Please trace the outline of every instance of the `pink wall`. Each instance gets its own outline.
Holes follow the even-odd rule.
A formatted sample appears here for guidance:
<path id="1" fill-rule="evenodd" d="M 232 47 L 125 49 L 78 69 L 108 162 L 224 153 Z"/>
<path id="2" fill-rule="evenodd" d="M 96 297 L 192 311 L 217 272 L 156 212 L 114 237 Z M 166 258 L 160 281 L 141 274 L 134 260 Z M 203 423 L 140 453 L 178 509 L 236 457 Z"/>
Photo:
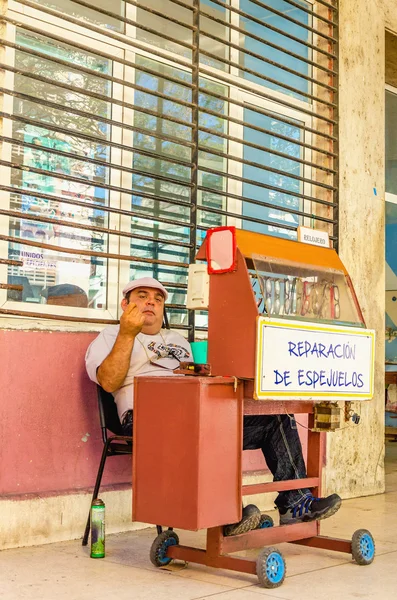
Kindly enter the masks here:
<path id="1" fill-rule="evenodd" d="M 85 350 L 96 334 L 80 333 L 17 331 L 4 331 L 0 332 L 0 387 L 1 391 L 0 414 L 0 495 L 61 492 L 93 487 L 103 445 L 101 441 L 95 387 L 85 374 L 84 363 Z M 131 481 L 131 457 L 110 458 L 105 468 L 103 484 L 127 483 Z M 87 433 L 91 434 L 86 442 L 81 440 Z"/>
<path id="2" fill-rule="evenodd" d="M 84 366 L 84 356 L 87 347 L 96 334 L 88 333 L 17 331 L 0 330 L 0 387 L 1 391 L 0 416 L 0 496 L 6 495 L 59 493 L 93 487 L 103 446 L 100 433 L 95 386 L 87 377 Z M 102 485 L 131 484 L 131 457 L 109 458 L 105 470 Z M 244 452 L 243 470 L 253 471 L 265 468 L 265 463 L 260 450 Z"/>

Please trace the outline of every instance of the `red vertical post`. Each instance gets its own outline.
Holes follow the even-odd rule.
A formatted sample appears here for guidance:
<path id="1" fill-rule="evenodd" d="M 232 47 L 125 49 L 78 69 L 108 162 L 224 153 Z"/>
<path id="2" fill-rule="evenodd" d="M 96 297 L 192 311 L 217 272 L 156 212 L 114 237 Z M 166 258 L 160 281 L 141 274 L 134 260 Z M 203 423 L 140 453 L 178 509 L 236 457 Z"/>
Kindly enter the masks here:
<path id="1" fill-rule="evenodd" d="M 317 488 L 313 488 L 312 492 L 315 497 L 320 497 L 322 485 L 322 471 L 325 455 L 325 433 L 311 430 L 314 425 L 314 415 L 310 413 L 309 418 L 308 443 L 307 460 L 307 477 L 318 477 L 319 481 L 319 484 Z M 320 524 L 318 520 L 317 525 L 317 534 L 319 534 L 320 528 Z"/>
<path id="2" fill-rule="evenodd" d="M 219 556 L 223 554 L 223 527 L 215 527 L 207 529 L 207 538 L 206 553 L 210 559 L 214 559 Z"/>

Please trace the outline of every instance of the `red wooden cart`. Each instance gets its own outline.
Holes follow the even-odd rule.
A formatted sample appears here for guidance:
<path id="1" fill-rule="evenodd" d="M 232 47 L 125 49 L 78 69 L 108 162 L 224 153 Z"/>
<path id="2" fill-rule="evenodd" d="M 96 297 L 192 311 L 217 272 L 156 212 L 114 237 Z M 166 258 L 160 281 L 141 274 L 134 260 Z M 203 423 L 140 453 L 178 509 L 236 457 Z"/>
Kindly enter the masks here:
<path id="1" fill-rule="evenodd" d="M 215 567 L 256 574 L 264 587 L 276 587 L 282 584 L 286 571 L 284 557 L 272 544 L 287 542 L 350 553 L 358 564 L 369 564 L 374 559 L 375 547 L 371 534 L 366 530 L 358 530 L 350 541 L 320 535 L 320 521 L 305 522 L 275 527 L 270 517 L 261 519 L 262 527 L 244 534 L 224 537 L 223 525 L 241 520 L 243 496 L 310 487 L 315 496 L 320 495 L 324 452 L 325 433 L 314 427 L 317 402 L 311 397 L 295 399 L 257 399 L 256 375 L 257 319 L 260 314 L 256 285 L 262 274 L 253 271 L 256 255 L 263 261 L 270 256 L 276 262 L 282 260 L 288 265 L 287 277 L 296 278 L 295 268 L 314 284 L 325 272 L 329 272 L 341 291 L 338 301 L 352 326 L 363 325 L 363 320 L 350 279 L 337 254 L 331 249 L 315 248 L 299 243 L 246 232 L 237 232 L 231 271 L 221 273 L 211 272 L 209 295 L 208 362 L 211 367 L 211 376 L 139 377 L 134 380 L 133 519 L 148 523 L 158 523 L 192 531 L 207 529 L 206 550 L 180 545 L 177 534 L 171 529 L 162 532 L 153 543 L 150 557 L 153 563 L 160 567 L 175 559 Z M 307 475 L 305 479 L 247 485 L 242 484 L 242 439 L 244 415 L 281 414 L 309 414 Z M 198 259 L 206 259 L 223 271 L 225 256 L 213 259 L 205 242 L 198 255 Z M 264 548 L 256 560 L 231 554 L 252 548 Z M 287 319 L 295 319 L 292 304 Z"/>

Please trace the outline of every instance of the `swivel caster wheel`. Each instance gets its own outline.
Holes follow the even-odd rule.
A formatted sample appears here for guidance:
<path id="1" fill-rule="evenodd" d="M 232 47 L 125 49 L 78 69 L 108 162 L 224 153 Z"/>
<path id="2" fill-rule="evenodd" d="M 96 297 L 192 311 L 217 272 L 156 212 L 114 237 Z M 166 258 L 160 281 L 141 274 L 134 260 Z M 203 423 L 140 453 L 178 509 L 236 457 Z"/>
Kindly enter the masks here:
<path id="1" fill-rule="evenodd" d="M 179 544 L 179 537 L 173 530 L 168 530 L 164 531 L 156 537 L 151 547 L 150 552 L 150 559 L 153 565 L 157 567 L 167 566 L 173 559 L 167 556 L 167 550 L 170 546 Z"/>
<path id="2" fill-rule="evenodd" d="M 259 524 L 257 528 L 257 529 L 261 529 L 273 527 L 274 526 L 274 522 L 272 518 L 269 515 L 263 514 L 262 513 Z"/>
<path id="3" fill-rule="evenodd" d="M 368 565 L 372 563 L 374 559 L 375 555 L 375 543 L 373 538 L 371 534 L 367 529 L 361 529 L 356 531 L 353 535 L 352 540 L 352 556 L 356 563 L 360 565 Z"/>
<path id="4" fill-rule="evenodd" d="M 275 588 L 281 586 L 286 576 L 286 567 L 284 557 L 276 548 L 268 547 L 269 548 L 264 548 L 257 558 L 256 565 L 256 570 L 259 581 L 263 588 Z"/>

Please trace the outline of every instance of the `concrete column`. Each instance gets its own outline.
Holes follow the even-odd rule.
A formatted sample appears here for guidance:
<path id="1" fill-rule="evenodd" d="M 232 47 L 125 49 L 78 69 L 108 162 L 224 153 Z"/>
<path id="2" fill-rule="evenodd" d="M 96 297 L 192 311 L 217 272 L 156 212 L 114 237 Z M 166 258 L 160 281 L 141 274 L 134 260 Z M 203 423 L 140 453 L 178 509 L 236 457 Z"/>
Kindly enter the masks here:
<path id="1" fill-rule="evenodd" d="M 385 309 L 384 190 L 384 148 L 385 144 L 384 123 L 384 67 L 385 59 L 384 42 L 385 32 L 383 0 L 341 0 L 340 7 L 340 255 L 350 273 L 368 328 L 376 330 L 375 396 L 371 402 L 353 403 L 355 410 L 362 413 L 360 426 L 349 425 L 346 429 L 328 435 L 327 467 L 325 477 L 326 492 L 337 491 L 344 497 L 350 497 L 384 492 L 384 349 Z"/>

